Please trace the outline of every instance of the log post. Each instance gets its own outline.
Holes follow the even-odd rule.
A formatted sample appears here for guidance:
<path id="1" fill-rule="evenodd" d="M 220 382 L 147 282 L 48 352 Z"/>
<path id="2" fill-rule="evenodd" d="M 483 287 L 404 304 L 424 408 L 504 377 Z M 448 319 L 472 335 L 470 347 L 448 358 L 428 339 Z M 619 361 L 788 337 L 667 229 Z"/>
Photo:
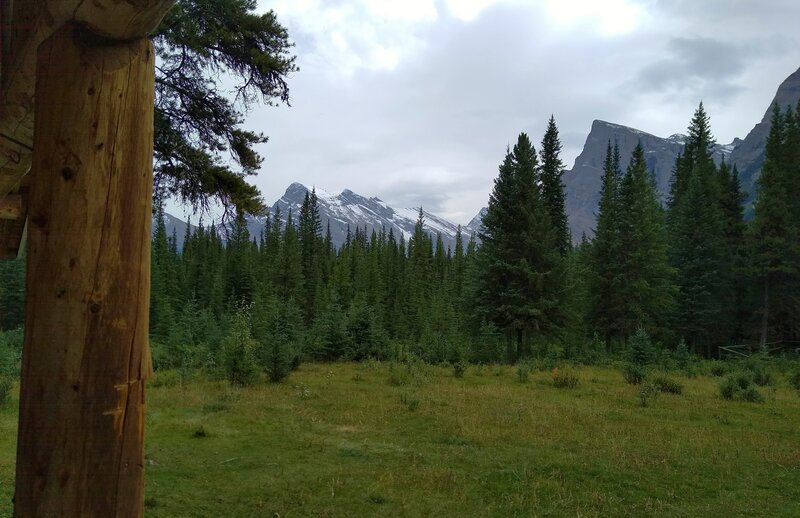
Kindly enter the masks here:
<path id="1" fill-rule="evenodd" d="M 122 43 L 99 39 L 70 22 L 42 43 L 37 56 L 35 123 L 29 211 L 26 327 L 22 372 L 14 516 L 143 516 L 143 483 L 144 382 L 151 370 L 148 345 L 153 126 L 154 56 L 152 44 L 144 38 Z"/>

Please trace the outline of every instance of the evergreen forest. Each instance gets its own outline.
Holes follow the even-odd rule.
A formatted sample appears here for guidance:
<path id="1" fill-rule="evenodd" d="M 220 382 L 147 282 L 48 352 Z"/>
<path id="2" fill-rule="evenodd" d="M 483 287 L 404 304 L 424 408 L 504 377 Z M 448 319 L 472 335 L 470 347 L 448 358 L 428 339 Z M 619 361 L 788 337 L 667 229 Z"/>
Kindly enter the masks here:
<path id="1" fill-rule="evenodd" d="M 480 234 L 458 236 L 453 250 L 427 231 L 422 209 L 413 234 L 407 239 L 390 228 L 377 232 L 353 227 L 344 245 L 335 250 L 326 223 L 320 220 L 314 190 L 307 193 L 299 214 L 271 212 L 263 235 L 249 235 L 243 213 L 225 228 L 201 223 L 188 232 L 181 246 L 166 230 L 161 209 L 157 208 L 152 246 L 151 338 L 155 368 L 210 368 L 246 385 L 262 370 L 273 380 L 281 380 L 302 361 L 394 359 L 411 355 L 430 363 L 516 363 L 531 357 L 593 363 L 630 354 L 632 337 L 643 336 L 652 344 L 652 354 L 669 355 L 684 350 L 709 359 L 723 356 L 723 346 L 746 344 L 750 350 L 793 352 L 800 338 L 800 107 L 775 107 L 755 204 L 748 220 L 736 167 L 712 161 L 713 134 L 702 103 L 690 121 L 685 151 L 676 160 L 668 199 L 661 203 L 641 145 L 628 157 L 621 156 L 614 142 L 608 142 L 595 235 L 573 245 L 565 212 L 560 138 L 552 117 L 538 148 L 524 132 L 502 158 Z M 19 342 L 24 318 L 24 261 L 0 263 L 0 327 Z"/>

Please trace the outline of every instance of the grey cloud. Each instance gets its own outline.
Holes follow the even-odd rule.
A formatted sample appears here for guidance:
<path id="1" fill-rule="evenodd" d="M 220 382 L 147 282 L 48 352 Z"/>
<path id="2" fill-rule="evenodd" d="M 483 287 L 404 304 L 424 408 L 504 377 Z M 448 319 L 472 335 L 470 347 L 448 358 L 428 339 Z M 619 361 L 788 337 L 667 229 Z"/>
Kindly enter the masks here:
<path id="1" fill-rule="evenodd" d="M 644 67 L 630 87 L 637 89 L 642 88 L 649 91 L 666 92 L 677 90 L 688 90 L 692 92 L 707 92 L 709 86 L 713 85 L 714 95 L 725 97 L 733 96 L 741 89 L 732 82 L 747 64 L 746 58 L 737 45 L 708 38 L 688 38 L 680 37 L 670 39 L 668 47 L 669 57 Z"/>
<path id="2" fill-rule="evenodd" d="M 331 77 L 315 47 L 317 40 L 289 26 L 290 34 L 296 39 L 300 72 L 291 79 L 292 109 L 257 109 L 249 116 L 250 125 L 270 136 L 270 143 L 262 148 L 265 156 L 264 172 L 255 180 L 268 201 L 278 198 L 290 182 L 297 181 L 331 191 L 348 188 L 366 196 L 376 196 L 395 206 L 422 206 L 465 224 L 486 202 L 507 144 L 513 144 L 519 131 L 527 131 L 538 147 L 549 115 L 554 114 L 560 129 L 567 167 L 578 153 L 594 118 L 630 125 L 663 137 L 684 129 L 698 100 L 728 103 L 731 108 L 713 113 L 715 124 L 742 136 L 761 114 L 778 83 L 800 64 L 800 57 L 787 52 L 796 37 L 784 18 L 799 9 L 790 1 L 774 14 L 755 12 L 751 2 L 692 2 L 654 3 L 652 18 L 660 20 L 655 32 L 638 32 L 609 39 L 576 32 L 557 33 L 534 6 L 494 5 L 469 24 L 445 16 L 415 35 L 426 44 L 392 71 L 357 70 L 351 77 Z M 734 109 L 749 98 L 757 118 Z M 776 83 L 751 76 L 769 66 Z M 763 25 L 760 36 L 747 27 L 754 19 Z M 769 38 L 763 36 L 766 21 L 778 27 Z"/>

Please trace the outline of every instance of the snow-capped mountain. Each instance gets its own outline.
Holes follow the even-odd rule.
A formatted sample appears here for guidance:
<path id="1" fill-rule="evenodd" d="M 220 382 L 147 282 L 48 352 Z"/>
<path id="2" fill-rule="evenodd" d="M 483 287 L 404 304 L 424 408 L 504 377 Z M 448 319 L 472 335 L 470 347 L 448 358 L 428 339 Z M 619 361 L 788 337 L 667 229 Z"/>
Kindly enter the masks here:
<path id="1" fill-rule="evenodd" d="M 377 197 L 368 198 L 347 189 L 338 194 L 333 194 L 318 188 L 314 188 L 318 201 L 320 217 L 324 233 L 329 223 L 333 243 L 337 247 L 345 242 L 348 226 L 353 234 L 357 227 L 370 233 L 374 230 L 378 233 L 384 227 L 388 232 L 391 228 L 398 239 L 402 234 L 407 242 L 413 234 L 415 225 L 419 216 L 419 208 L 393 208 Z M 283 196 L 274 202 L 269 210 L 272 215 L 279 208 L 284 222 L 290 210 L 295 223 L 307 191 L 311 192 L 312 188 L 299 183 L 293 183 L 287 189 Z M 445 247 L 454 248 L 458 225 L 444 218 L 423 209 L 425 230 L 435 239 L 440 233 Z M 257 235 L 267 218 L 258 218 L 249 225 L 251 233 Z M 468 240 L 471 233 L 470 227 L 465 227 L 462 231 L 464 241 Z"/>
<path id="2" fill-rule="evenodd" d="M 476 240 L 481 230 L 482 224 L 483 219 L 488 211 L 488 207 L 483 207 L 479 212 L 467 225 L 464 229 L 464 235 L 476 235 Z"/>

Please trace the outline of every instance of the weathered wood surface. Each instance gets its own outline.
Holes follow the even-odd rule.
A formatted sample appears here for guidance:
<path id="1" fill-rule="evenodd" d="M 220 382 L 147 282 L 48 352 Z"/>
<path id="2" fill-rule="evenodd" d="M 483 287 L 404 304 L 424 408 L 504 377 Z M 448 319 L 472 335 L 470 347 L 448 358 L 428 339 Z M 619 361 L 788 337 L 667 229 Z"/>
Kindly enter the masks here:
<path id="1" fill-rule="evenodd" d="M 127 40 L 146 36 L 156 28 L 175 0 L 18 0 L 13 2 L 12 19 L 9 34 L 3 34 L 4 45 L 0 81 L 0 199 L 10 193 L 16 193 L 25 188 L 25 177 L 31 165 L 35 99 L 36 52 L 40 44 L 66 23 L 75 22 L 91 29 L 93 33 L 112 39 Z M 13 234 L 12 229 L 22 229 L 20 224 L 0 227 L 0 259 L 4 250 L 19 242 L 19 235 Z"/>
<path id="2" fill-rule="evenodd" d="M 154 59 L 152 44 L 144 38 L 126 43 L 85 43 L 85 32 L 70 23 L 41 45 L 38 56 L 36 122 L 29 208 L 26 328 L 22 367 L 15 503 L 15 516 L 141 516 L 143 512 L 143 479 L 144 381 L 150 374 L 148 336 L 152 178 Z"/>

